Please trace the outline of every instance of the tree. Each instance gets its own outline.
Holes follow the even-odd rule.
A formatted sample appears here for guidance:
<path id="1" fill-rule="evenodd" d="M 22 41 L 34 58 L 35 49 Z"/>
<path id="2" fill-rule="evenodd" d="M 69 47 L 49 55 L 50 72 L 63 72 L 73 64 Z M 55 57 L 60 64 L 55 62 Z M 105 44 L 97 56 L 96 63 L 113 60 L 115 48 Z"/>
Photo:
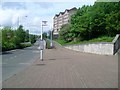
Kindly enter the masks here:
<path id="1" fill-rule="evenodd" d="M 20 45 L 20 43 L 24 43 L 25 42 L 26 32 L 24 30 L 22 25 L 20 25 L 18 29 L 15 31 L 16 39 L 16 44 Z"/>
<path id="2" fill-rule="evenodd" d="M 47 39 L 47 33 L 45 31 L 43 34 L 43 39 Z"/>
<path id="3" fill-rule="evenodd" d="M 25 35 L 25 42 L 29 42 L 29 30 L 26 30 Z"/>
<path id="4" fill-rule="evenodd" d="M 94 2 L 96 3 L 92 6 L 85 6 L 85 5 L 77 10 L 77 11 L 71 18 L 71 27 L 70 32 L 67 33 L 70 34 L 71 34 L 73 38 L 77 38 L 79 40 L 87 40 L 103 36 L 114 36 L 118 33 L 120 33 L 120 8 L 119 6 L 120 2 Z"/>
<path id="5" fill-rule="evenodd" d="M 90 32 L 90 30 L 88 29 L 90 25 L 89 26 L 90 22 L 90 19 L 89 21 L 90 16 L 89 13 L 91 9 L 91 6 L 83 6 L 83 7 L 78 9 L 76 13 L 71 17 L 71 28 L 72 26 L 71 31 L 72 32 L 74 36 L 72 37 L 79 39 L 77 40 L 81 40 L 88 39 L 88 35 L 89 37 L 88 32 Z"/>
<path id="6" fill-rule="evenodd" d="M 2 43 L 2 51 L 3 51 L 19 48 L 23 48 L 27 46 L 30 46 L 30 44 L 28 45 L 23 42 L 29 41 L 29 34 L 27 30 L 26 32 L 23 28 L 23 26 L 18 26 L 20 27 L 16 30 L 14 30 L 10 27 L 4 27 L 4 28 L 0 30 L 0 37 L 2 37 L 2 42 L 0 42 L 0 46 Z M 36 40 L 37 36 L 35 35 L 31 35 L 31 41 L 33 44 Z"/>
<path id="7" fill-rule="evenodd" d="M 37 36 L 35 35 L 30 34 L 30 40 L 32 44 L 36 42 L 36 40 Z"/>
<path id="8" fill-rule="evenodd" d="M 70 24 L 64 24 L 64 26 L 63 24 L 59 33 L 59 38 L 65 40 L 63 41 L 67 41 L 67 42 L 72 40 L 72 36 L 70 32 Z"/>
<path id="9" fill-rule="evenodd" d="M 15 48 L 16 48 L 14 41 L 14 32 L 10 27 L 6 27 L 2 29 L 2 49 L 5 50 L 9 50 Z"/>

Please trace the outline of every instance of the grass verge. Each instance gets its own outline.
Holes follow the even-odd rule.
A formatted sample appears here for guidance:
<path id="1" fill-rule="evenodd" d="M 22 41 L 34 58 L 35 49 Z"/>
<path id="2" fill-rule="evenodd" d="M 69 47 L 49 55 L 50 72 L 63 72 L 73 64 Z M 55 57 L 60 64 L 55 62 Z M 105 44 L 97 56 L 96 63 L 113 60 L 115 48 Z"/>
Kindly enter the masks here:
<path id="1" fill-rule="evenodd" d="M 79 44 L 84 44 L 88 43 L 101 42 L 113 42 L 111 41 L 115 38 L 114 37 L 110 37 L 104 36 L 102 37 L 96 38 L 89 40 L 79 41 L 73 42 L 75 41 L 69 42 L 67 42 L 63 40 L 58 39 L 54 40 L 62 45 L 66 45 Z"/>

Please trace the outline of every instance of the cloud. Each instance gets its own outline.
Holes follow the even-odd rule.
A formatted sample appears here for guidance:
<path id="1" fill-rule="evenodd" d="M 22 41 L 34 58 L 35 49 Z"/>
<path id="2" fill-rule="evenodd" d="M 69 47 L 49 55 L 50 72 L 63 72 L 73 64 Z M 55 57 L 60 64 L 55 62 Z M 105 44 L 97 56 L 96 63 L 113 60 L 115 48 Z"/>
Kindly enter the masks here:
<path id="1" fill-rule="evenodd" d="M 3 10 L 5 9 L 0 9 L 0 25 L 5 26 L 10 26 L 17 25 L 18 21 L 18 17 L 21 18 L 28 14 L 28 11 L 24 10 L 17 10 L 7 9 Z"/>
<path id="2" fill-rule="evenodd" d="M 54 4 L 50 2 L 37 2 L 33 3 L 35 4 L 42 8 L 46 9 L 50 8 L 54 6 Z"/>
<path id="3" fill-rule="evenodd" d="M 30 34 L 35 34 L 40 35 L 41 31 L 40 33 L 40 27 L 28 26 L 29 27 L 25 26 L 26 29 L 30 31 Z"/>
<path id="4" fill-rule="evenodd" d="M 12 21 L 9 19 L 13 17 L 11 16 L 12 14 L 11 10 L 7 10 L 7 12 L 2 10 L 0 10 L 0 25 L 4 26 L 2 25 L 8 25 L 8 26 L 12 24 Z M 9 14 L 8 15 L 8 13 L 9 13 Z"/>
<path id="5" fill-rule="evenodd" d="M 44 26 L 43 28 L 43 32 L 45 32 L 49 31 L 52 25 L 51 21 L 52 23 L 51 19 L 52 21 L 51 17 L 34 17 L 28 21 L 30 22 L 26 24 L 28 25 L 25 25 L 25 28 L 31 31 L 29 32 L 31 33 L 35 33 L 39 35 L 41 33 L 42 25 L 42 21 L 46 20 L 47 22 L 47 26 Z"/>
<path id="6" fill-rule="evenodd" d="M 44 31 L 47 31 L 51 29 L 52 27 L 53 29 L 53 19 L 54 15 L 60 13 L 58 12 L 62 12 L 66 10 L 64 9 L 69 9 L 75 7 L 80 7 L 85 4 L 90 5 L 94 3 L 92 2 L 87 2 L 89 3 L 81 2 L 36 2 L 32 1 L 34 2 L 6 2 L 3 4 L 3 8 L 0 8 L 0 25 L 7 26 L 11 26 L 13 27 L 18 26 L 18 18 L 19 16 L 19 21 L 24 27 L 26 29 L 30 30 L 30 33 L 36 34 L 40 35 L 41 27 L 41 22 L 44 20 L 48 21 L 46 27 L 44 27 Z M 26 15 L 27 17 L 27 18 L 25 17 Z"/>
<path id="7" fill-rule="evenodd" d="M 21 2 L 5 2 L 3 3 L 2 4 L 2 8 L 5 9 L 9 9 L 7 8 L 12 9 L 18 9 L 16 10 L 22 9 L 26 9 L 25 3 Z"/>
<path id="8" fill-rule="evenodd" d="M 34 17 L 33 20 L 33 25 L 36 26 L 40 26 L 41 22 L 41 18 L 39 17 Z"/>
<path id="9" fill-rule="evenodd" d="M 73 2 L 86 2 L 97 1 L 95 0 L 25 0 L 21 2 L 68 2 L 66 3 Z M 3 1 L 10 2 L 20 2 L 20 0 L 5 0 Z M 119 0 L 114 0 L 117 1 Z M 106 0 L 104 0 L 104 1 L 105 1 Z M 112 0 L 110 0 L 110 1 L 111 1 Z"/>

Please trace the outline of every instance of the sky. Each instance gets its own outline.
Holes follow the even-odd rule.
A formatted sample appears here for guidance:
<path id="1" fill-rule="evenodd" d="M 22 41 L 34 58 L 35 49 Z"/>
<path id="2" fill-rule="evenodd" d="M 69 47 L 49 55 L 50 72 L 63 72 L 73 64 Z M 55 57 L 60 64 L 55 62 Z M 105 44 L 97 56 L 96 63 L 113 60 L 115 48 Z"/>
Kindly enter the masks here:
<path id="1" fill-rule="evenodd" d="M 48 1 L 42 0 L 45 2 L 39 2 L 35 0 L 31 0 L 26 2 L 20 2 L 20 0 L 18 1 L 12 0 L 14 1 L 8 0 L 10 1 L 5 0 L 1 0 L 3 1 L 0 4 L 0 27 L 7 26 L 12 26 L 10 27 L 14 28 L 18 27 L 21 23 L 23 25 L 25 30 L 29 30 L 31 34 L 35 34 L 40 35 L 40 32 L 42 28 L 42 21 L 47 21 L 47 26 L 45 26 L 43 27 L 43 31 L 45 31 L 45 32 L 49 30 L 52 30 L 53 26 L 53 16 L 54 18 L 55 14 L 59 14 L 59 12 L 64 12 L 66 8 L 67 9 L 70 9 L 74 7 L 78 8 L 83 6 L 84 5 L 92 5 L 94 4 L 94 0 L 85 1 L 85 0 L 77 2 L 73 1 L 66 1 L 65 3 L 65 0 L 57 2 L 53 1 L 50 2 L 51 1 L 49 0 L 49 3 Z"/>

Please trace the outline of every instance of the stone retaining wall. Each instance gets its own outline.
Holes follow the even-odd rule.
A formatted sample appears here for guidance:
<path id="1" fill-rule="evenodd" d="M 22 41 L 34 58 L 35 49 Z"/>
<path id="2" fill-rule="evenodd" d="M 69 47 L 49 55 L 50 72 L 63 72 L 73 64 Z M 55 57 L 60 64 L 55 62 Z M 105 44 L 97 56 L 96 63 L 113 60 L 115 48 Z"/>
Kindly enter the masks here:
<path id="1" fill-rule="evenodd" d="M 113 49 L 114 51 L 113 47 L 114 49 L 114 44 L 112 43 L 108 43 L 104 42 L 106 43 L 96 43 L 86 44 L 74 45 L 70 45 L 64 46 L 65 48 L 77 51 L 83 52 L 96 54 L 105 55 L 113 55 Z"/>

